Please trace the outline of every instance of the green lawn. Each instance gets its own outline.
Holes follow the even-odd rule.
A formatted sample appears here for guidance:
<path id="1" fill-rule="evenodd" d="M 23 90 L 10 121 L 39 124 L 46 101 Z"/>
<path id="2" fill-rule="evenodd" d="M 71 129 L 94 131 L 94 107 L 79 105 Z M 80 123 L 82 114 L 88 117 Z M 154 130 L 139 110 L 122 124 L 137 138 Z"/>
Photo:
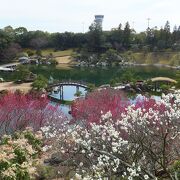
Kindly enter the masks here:
<path id="1" fill-rule="evenodd" d="M 131 61 L 135 61 L 137 63 L 144 64 L 162 64 L 166 65 L 179 66 L 180 64 L 180 52 L 151 52 L 145 53 L 141 52 L 137 53 L 128 51 L 122 54 L 124 55 L 130 59 Z"/>
<path id="2" fill-rule="evenodd" d="M 50 53 L 54 54 L 52 55 L 58 57 L 61 56 L 70 56 L 75 53 L 73 50 L 74 49 L 70 49 L 61 51 L 55 51 L 52 49 L 44 49 L 46 50 L 42 50 L 42 55 L 45 56 L 50 54 Z"/>
<path id="3" fill-rule="evenodd" d="M 46 56 L 50 54 L 51 53 L 52 53 L 54 57 L 66 56 L 70 56 L 76 53 L 75 52 L 73 49 L 63 50 L 62 52 L 61 50 L 55 51 L 54 49 L 50 48 L 49 49 L 45 49 L 41 50 L 43 56 Z M 30 50 L 31 51 L 34 53 L 37 52 L 35 50 L 31 49 L 25 49 L 22 51 L 26 52 Z"/>

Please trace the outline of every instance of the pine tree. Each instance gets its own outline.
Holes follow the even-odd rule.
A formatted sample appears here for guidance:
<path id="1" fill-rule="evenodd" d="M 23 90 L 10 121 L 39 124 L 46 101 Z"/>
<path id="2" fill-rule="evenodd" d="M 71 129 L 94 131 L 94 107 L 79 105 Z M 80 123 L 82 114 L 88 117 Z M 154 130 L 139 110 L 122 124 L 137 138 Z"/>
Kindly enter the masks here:
<path id="1" fill-rule="evenodd" d="M 123 36 L 123 45 L 126 49 L 127 48 L 130 46 L 130 41 L 131 31 L 129 23 L 127 22 L 124 29 Z"/>

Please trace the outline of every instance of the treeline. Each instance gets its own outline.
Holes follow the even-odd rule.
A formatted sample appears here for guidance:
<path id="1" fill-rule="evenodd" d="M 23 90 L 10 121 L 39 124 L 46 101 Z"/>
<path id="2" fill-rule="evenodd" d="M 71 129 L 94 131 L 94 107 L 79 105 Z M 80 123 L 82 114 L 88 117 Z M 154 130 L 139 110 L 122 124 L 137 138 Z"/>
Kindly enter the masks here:
<path id="1" fill-rule="evenodd" d="M 51 33 L 40 31 L 28 31 L 25 27 L 21 27 L 14 29 L 10 26 L 8 26 L 0 30 L 0 60 L 9 60 L 13 58 L 17 55 L 17 53 L 22 51 L 22 49 L 26 48 L 30 49 L 39 50 L 47 48 L 53 48 L 56 50 L 61 50 L 80 47 L 82 46 L 82 44 L 86 43 L 86 35 L 81 33 L 73 33 L 69 32 L 61 33 Z"/>
<path id="2" fill-rule="evenodd" d="M 74 33 L 70 32 L 58 33 L 51 33 L 40 31 L 29 31 L 23 27 L 13 29 L 10 25 L 0 30 L 0 60 L 10 60 L 14 58 L 22 49 L 27 48 L 38 50 L 49 48 L 53 48 L 56 50 L 62 50 L 71 48 L 84 49 L 91 52 L 95 52 L 99 53 L 104 52 L 109 49 L 115 49 L 121 52 L 126 50 L 139 51 L 163 51 L 168 49 L 176 51 L 176 50 L 180 50 L 180 27 L 175 26 L 171 32 L 170 23 L 167 21 L 164 27 L 160 29 L 154 28 L 147 28 L 145 32 L 136 33 L 136 31 L 130 27 L 128 21 L 123 28 L 121 24 L 116 28 L 109 31 L 102 31 L 101 27 L 94 23 L 89 27 L 89 31 L 86 33 Z"/>
<path id="3" fill-rule="evenodd" d="M 152 28 L 147 27 L 146 31 L 138 33 L 132 28 L 130 26 L 128 22 L 125 25 L 123 29 L 122 24 L 120 24 L 118 28 L 113 29 L 110 31 L 103 32 L 100 27 L 96 24 L 92 24 L 89 29 L 91 30 L 87 33 L 88 41 L 87 40 L 88 49 L 93 51 L 97 51 L 109 48 L 111 48 L 115 49 L 119 51 L 124 51 L 128 50 L 137 51 L 146 51 L 144 52 L 153 51 L 163 51 L 168 49 L 171 50 L 176 51 L 180 50 L 180 27 L 174 26 L 173 31 L 171 31 L 171 29 L 169 21 L 165 22 L 165 26 L 160 29 L 156 27 Z"/>

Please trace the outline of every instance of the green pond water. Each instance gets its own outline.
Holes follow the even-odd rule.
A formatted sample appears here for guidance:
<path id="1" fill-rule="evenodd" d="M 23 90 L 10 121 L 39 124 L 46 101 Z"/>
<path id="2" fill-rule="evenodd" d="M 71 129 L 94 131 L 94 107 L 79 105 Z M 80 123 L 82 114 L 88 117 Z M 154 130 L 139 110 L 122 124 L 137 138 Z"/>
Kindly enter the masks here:
<path id="1" fill-rule="evenodd" d="M 83 81 L 89 83 L 93 83 L 97 85 L 97 86 L 100 85 L 109 83 L 111 79 L 117 78 L 121 78 L 122 75 L 128 71 L 130 71 L 135 75 L 133 76 L 137 76 L 141 79 L 139 80 L 144 80 L 150 78 L 161 76 L 176 79 L 176 76 L 177 70 L 172 69 L 163 67 L 148 66 L 144 66 L 124 67 L 108 67 L 104 68 L 100 67 L 99 68 L 95 67 L 96 68 L 84 67 L 73 67 L 66 69 L 62 68 L 58 68 L 54 66 L 50 66 L 46 65 L 47 66 L 41 65 L 27 65 L 27 66 L 30 70 L 31 71 L 36 74 L 41 74 L 48 78 L 48 80 L 51 75 L 54 79 L 61 80 L 70 80 Z M 0 77 L 2 77 L 6 80 L 14 80 L 14 73 L 4 73 L 0 72 Z"/>

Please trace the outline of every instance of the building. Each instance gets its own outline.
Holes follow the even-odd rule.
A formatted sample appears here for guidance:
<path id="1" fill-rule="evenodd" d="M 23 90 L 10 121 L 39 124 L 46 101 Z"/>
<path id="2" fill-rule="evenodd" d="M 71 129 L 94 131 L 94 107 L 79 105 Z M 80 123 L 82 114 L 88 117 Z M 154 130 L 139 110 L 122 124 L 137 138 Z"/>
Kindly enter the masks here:
<path id="1" fill-rule="evenodd" d="M 103 19 L 104 19 L 104 15 L 95 15 L 95 19 L 94 22 L 100 26 L 101 27 L 102 27 Z"/>
<path id="2" fill-rule="evenodd" d="M 26 64 L 30 62 L 28 61 L 30 61 L 28 57 L 24 56 L 19 58 L 19 62 L 22 64 Z"/>

